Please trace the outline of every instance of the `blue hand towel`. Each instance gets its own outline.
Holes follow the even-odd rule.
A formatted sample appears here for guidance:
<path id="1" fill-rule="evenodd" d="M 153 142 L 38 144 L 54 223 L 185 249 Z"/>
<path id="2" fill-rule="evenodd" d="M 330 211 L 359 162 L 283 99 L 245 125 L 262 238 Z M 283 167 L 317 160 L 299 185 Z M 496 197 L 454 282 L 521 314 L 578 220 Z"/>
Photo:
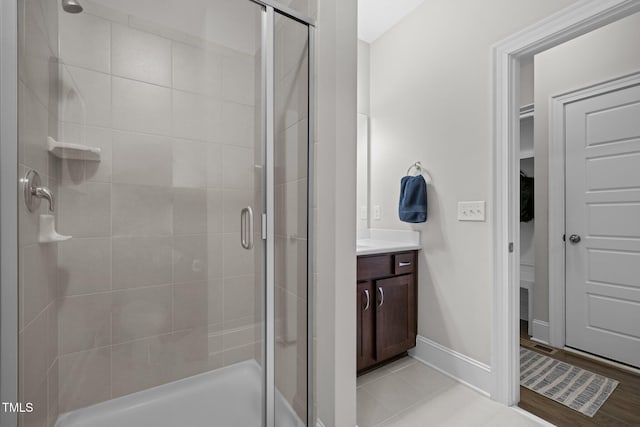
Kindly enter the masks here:
<path id="1" fill-rule="evenodd" d="M 404 176 L 401 180 L 401 184 L 399 206 L 399 216 L 401 221 L 412 223 L 426 222 L 427 218 L 427 192 L 426 183 L 422 175 L 416 176 Z"/>

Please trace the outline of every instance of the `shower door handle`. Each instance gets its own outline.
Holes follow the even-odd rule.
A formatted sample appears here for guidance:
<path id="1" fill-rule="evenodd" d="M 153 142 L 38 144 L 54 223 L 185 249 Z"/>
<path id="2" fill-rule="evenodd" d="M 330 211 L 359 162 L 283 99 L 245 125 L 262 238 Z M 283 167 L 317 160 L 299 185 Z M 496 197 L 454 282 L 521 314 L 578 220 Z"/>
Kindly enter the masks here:
<path id="1" fill-rule="evenodd" d="M 251 250 L 254 245 L 254 235 L 253 212 L 251 207 L 246 207 L 241 210 L 240 220 L 241 222 L 241 229 L 240 234 L 241 244 L 244 249 Z"/>

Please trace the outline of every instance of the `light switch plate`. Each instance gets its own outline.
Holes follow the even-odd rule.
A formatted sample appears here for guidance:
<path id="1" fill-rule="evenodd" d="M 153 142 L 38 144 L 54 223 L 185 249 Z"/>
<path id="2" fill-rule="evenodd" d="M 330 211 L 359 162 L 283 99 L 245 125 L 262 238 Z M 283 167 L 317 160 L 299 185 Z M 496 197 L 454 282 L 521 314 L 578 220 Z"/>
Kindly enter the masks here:
<path id="1" fill-rule="evenodd" d="M 459 221 L 486 221 L 485 208 L 485 201 L 464 201 L 462 202 L 458 202 L 457 216 Z"/>
<path id="2" fill-rule="evenodd" d="M 361 220 L 365 220 L 369 218 L 368 217 L 367 206 L 365 205 L 363 206 L 361 206 L 360 213 L 360 218 Z"/>

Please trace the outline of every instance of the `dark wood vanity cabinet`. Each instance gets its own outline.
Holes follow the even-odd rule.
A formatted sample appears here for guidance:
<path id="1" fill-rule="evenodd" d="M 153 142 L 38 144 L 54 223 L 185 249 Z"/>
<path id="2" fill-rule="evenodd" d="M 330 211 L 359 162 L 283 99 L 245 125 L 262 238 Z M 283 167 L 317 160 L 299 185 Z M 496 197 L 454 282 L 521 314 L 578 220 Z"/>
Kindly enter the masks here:
<path id="1" fill-rule="evenodd" d="M 416 345 L 417 321 L 416 278 L 417 272 L 417 251 L 370 255 L 358 257 L 357 284 L 357 368 L 359 372 L 405 352 Z"/>
<path id="2" fill-rule="evenodd" d="M 366 367 L 376 364 L 375 334 L 375 318 L 374 314 L 375 308 L 375 295 L 372 281 L 362 282 L 357 284 L 357 289 L 358 293 L 357 300 L 357 369 L 360 370 Z"/>

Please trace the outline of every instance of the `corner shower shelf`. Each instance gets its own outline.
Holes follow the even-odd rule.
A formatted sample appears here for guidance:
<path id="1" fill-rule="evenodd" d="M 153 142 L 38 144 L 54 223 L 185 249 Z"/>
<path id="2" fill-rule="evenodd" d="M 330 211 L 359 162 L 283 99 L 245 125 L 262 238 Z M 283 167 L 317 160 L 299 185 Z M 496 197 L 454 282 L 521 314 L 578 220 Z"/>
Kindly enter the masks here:
<path id="1" fill-rule="evenodd" d="M 97 147 L 92 147 L 85 145 L 73 143 L 60 142 L 51 137 L 47 137 L 47 143 L 48 151 L 53 155 L 61 159 L 78 160 L 100 161 L 101 155 L 101 149 Z"/>

